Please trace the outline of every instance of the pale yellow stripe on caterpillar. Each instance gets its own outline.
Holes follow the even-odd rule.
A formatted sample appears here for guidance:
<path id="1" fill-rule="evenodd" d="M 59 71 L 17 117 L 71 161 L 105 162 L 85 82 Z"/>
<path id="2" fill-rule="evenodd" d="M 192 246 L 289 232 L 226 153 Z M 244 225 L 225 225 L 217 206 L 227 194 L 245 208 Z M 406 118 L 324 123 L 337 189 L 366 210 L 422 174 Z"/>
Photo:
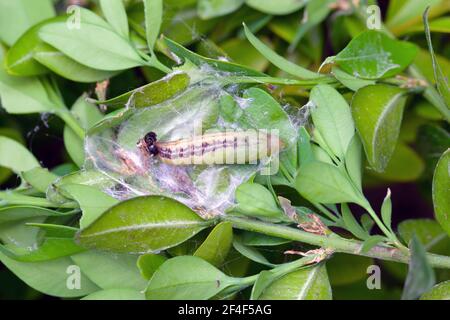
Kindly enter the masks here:
<path id="1" fill-rule="evenodd" d="M 269 134 L 262 130 L 249 130 L 247 131 L 236 131 L 208 133 L 200 136 L 196 136 L 192 138 L 166 142 L 156 142 L 155 144 L 158 149 L 158 157 L 166 164 L 182 166 L 183 165 L 200 165 L 223 164 L 253 164 L 257 162 L 281 151 L 283 144 L 277 135 Z"/>

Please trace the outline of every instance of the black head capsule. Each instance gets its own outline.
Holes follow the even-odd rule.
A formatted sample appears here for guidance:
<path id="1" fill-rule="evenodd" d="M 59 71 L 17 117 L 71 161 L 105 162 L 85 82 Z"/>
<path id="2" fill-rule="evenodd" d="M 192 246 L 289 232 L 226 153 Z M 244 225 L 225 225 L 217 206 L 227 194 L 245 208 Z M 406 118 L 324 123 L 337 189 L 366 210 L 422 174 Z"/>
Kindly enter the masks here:
<path id="1" fill-rule="evenodd" d="M 157 140 L 157 136 L 156 133 L 152 132 L 148 132 L 143 139 L 144 147 L 147 152 L 151 155 L 154 156 L 158 155 L 159 151 L 158 147 L 156 145 Z"/>

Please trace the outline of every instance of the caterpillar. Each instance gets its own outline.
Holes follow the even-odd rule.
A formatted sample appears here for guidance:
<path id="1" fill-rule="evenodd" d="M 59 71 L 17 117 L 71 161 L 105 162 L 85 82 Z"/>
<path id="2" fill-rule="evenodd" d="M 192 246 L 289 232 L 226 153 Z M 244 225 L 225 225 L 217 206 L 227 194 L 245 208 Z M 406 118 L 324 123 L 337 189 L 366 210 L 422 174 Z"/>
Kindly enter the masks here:
<path id="1" fill-rule="evenodd" d="M 158 157 L 163 163 L 180 166 L 187 165 L 234 164 L 254 164 L 258 161 L 269 157 L 280 152 L 284 145 L 277 135 L 263 131 L 251 130 L 247 131 L 233 131 L 209 133 L 191 138 L 186 138 L 173 141 L 162 142 L 157 140 L 157 135 L 153 132 L 147 133 L 143 138 L 138 141 L 138 148 L 147 156 Z"/>

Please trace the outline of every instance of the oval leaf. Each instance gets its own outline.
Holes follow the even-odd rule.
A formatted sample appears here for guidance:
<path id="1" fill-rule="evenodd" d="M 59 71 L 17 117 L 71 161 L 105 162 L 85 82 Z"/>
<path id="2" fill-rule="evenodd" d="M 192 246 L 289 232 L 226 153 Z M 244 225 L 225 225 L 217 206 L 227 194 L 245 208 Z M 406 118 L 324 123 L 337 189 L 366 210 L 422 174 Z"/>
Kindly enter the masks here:
<path id="1" fill-rule="evenodd" d="M 211 298 L 219 293 L 231 285 L 236 283 L 236 280 L 227 276 L 213 266 L 198 257 L 188 256 L 180 256 L 168 260 L 156 271 L 150 281 L 146 291 L 146 298 L 150 300 L 203 300 Z"/>
<path id="2" fill-rule="evenodd" d="M 267 287 L 259 298 L 261 300 L 332 300 L 332 292 L 326 269 L 325 264 L 321 264 L 316 266 L 301 269 L 288 274 L 272 283 L 268 288 Z"/>
<path id="3" fill-rule="evenodd" d="M 435 214 L 436 218 L 444 230 L 450 235 L 450 191 L 450 170 L 449 172 L 450 164 L 450 149 L 448 149 L 442 156 L 437 165 L 434 176 L 433 181 L 433 199 Z"/>
<path id="4" fill-rule="evenodd" d="M 352 102 L 352 112 L 356 127 L 362 140 L 367 157 L 370 164 L 376 171 L 381 172 L 385 169 L 395 149 L 400 130 L 406 98 L 404 90 L 396 87 L 385 85 L 372 85 L 360 89 L 354 96 Z"/>
<path id="5" fill-rule="evenodd" d="M 187 240 L 212 223 L 202 219 L 193 211 L 179 202 L 169 198 L 157 196 L 146 196 L 124 201 L 113 207 L 77 235 L 80 244 L 87 247 L 109 250 L 117 252 L 136 253 L 145 253 L 163 250 L 174 246 Z"/>

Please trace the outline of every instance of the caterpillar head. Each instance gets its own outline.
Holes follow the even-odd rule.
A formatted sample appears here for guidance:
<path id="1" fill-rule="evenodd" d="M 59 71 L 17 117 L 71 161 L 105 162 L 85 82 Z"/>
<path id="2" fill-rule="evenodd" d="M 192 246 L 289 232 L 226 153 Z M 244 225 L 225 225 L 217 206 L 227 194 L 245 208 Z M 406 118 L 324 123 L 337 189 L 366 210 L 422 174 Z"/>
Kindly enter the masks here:
<path id="1" fill-rule="evenodd" d="M 153 132 L 148 132 L 144 137 L 144 138 L 138 141 L 138 147 L 142 149 L 149 155 L 154 156 L 158 155 L 159 151 L 157 145 L 156 146 L 157 139 L 157 135 Z"/>

